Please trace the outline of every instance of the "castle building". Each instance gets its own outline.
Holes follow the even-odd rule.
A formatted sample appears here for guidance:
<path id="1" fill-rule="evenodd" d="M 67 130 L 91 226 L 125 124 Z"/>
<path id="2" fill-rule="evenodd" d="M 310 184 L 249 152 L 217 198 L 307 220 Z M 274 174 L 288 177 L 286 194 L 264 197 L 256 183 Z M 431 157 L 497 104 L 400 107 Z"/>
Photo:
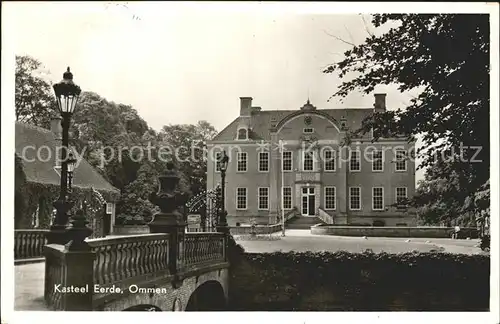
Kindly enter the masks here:
<path id="1" fill-rule="evenodd" d="M 415 226 L 416 217 L 405 201 L 415 193 L 415 163 L 413 158 L 415 145 L 402 136 L 373 140 L 373 132 L 354 138 L 346 146 L 345 137 L 348 132 L 361 127 L 363 119 L 374 112 L 386 110 L 386 94 L 375 94 L 374 107 L 363 109 L 318 109 L 308 101 L 302 108 L 294 110 L 265 110 L 252 106 L 252 97 L 241 97 L 239 116 L 207 144 L 207 189 L 211 189 L 221 182 L 220 166 L 217 160 L 223 149 L 230 158 L 226 175 L 225 202 L 229 225 L 247 224 L 254 221 L 260 224 L 276 224 L 282 217 L 315 217 L 325 223 L 340 225 L 401 226 Z"/>

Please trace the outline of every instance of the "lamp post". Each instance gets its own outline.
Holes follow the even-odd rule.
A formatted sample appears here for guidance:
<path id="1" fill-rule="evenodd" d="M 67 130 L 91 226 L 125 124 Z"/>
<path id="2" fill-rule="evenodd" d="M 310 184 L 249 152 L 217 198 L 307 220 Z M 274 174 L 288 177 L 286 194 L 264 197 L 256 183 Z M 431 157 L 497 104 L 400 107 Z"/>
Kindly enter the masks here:
<path id="1" fill-rule="evenodd" d="M 67 159 L 68 167 L 68 185 L 67 192 L 71 194 L 72 192 L 73 175 L 74 169 L 76 165 L 77 160 L 74 157 L 72 153 L 69 153 L 69 158 Z"/>
<path id="2" fill-rule="evenodd" d="M 69 135 L 69 130 L 71 118 L 76 106 L 81 91 L 80 87 L 73 82 L 73 77 L 69 67 L 63 75 L 63 80 L 53 86 L 56 98 L 58 110 L 62 118 L 61 124 L 62 128 L 61 170 L 60 193 L 58 200 L 53 204 L 57 212 L 53 224 L 50 229 L 48 237 L 48 243 L 65 244 L 68 240 L 66 233 L 66 226 L 68 222 L 68 212 L 71 208 L 68 196 L 68 157 Z"/>
<path id="3" fill-rule="evenodd" d="M 224 150 L 222 156 L 219 161 L 220 162 L 221 180 L 221 205 L 218 224 L 217 225 L 217 231 L 219 232 L 228 233 L 227 215 L 227 211 L 225 209 L 225 179 L 229 158 Z"/>

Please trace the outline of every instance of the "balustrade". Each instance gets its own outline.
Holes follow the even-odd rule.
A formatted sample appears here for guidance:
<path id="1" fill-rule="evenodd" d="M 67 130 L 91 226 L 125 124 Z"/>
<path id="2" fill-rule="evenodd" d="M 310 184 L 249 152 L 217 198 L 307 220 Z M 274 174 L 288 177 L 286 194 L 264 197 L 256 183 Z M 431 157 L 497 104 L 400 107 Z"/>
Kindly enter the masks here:
<path id="1" fill-rule="evenodd" d="M 104 238 L 88 240 L 88 242 L 96 256 L 94 262 L 94 284 L 105 285 L 125 280 L 130 278 L 162 272 L 168 271 L 168 262 L 169 238 L 168 234 L 148 234 L 144 235 L 137 235 L 115 238 Z"/>
<path id="2" fill-rule="evenodd" d="M 57 246 L 48 246 L 46 255 L 45 280 L 45 292 L 44 294 L 45 300 L 50 309 L 55 310 L 64 310 L 64 302 L 63 293 L 56 289 L 57 285 L 65 285 L 65 280 L 64 276 L 66 271 L 66 264 L 64 258 L 62 257 L 64 248 L 62 245 Z"/>
<path id="3" fill-rule="evenodd" d="M 47 242 L 46 235 L 48 232 L 48 230 L 40 229 L 19 229 L 15 230 L 14 243 L 14 254 L 15 260 L 21 259 L 38 258 L 44 257 L 43 256 L 44 247 Z"/>
<path id="4" fill-rule="evenodd" d="M 225 235 L 222 233 L 215 233 L 200 232 L 196 233 L 187 233 L 185 237 L 184 252 L 184 265 L 187 267 L 200 266 L 208 263 L 217 262 L 223 262 L 225 259 Z"/>

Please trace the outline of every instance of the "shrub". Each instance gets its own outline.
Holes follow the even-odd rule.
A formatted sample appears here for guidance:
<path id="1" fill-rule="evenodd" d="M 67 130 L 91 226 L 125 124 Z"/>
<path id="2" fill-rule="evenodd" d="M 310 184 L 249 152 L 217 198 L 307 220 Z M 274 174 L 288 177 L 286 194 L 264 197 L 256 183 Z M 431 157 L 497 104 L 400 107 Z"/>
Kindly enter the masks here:
<path id="1" fill-rule="evenodd" d="M 274 310 L 285 311 L 300 310 L 359 310 L 363 311 L 404 310 L 429 310 L 452 311 L 489 310 L 489 272 L 490 260 L 488 256 L 480 255 L 461 255 L 442 253 L 430 253 L 378 254 L 368 251 L 364 253 L 335 252 L 307 253 L 283 252 L 260 254 L 244 254 L 238 265 L 232 265 L 231 272 L 229 298 L 231 310 L 266 311 Z"/>

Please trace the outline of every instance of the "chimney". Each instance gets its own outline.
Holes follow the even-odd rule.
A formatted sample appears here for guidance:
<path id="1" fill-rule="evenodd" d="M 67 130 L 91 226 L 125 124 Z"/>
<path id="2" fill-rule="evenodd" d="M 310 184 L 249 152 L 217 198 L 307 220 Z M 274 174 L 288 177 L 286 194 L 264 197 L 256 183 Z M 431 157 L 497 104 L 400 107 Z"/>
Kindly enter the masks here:
<path id="1" fill-rule="evenodd" d="M 247 117 L 251 116 L 252 98 L 250 97 L 240 97 L 240 116 L 242 117 L 246 116 Z"/>
<path id="2" fill-rule="evenodd" d="M 55 114 L 51 117 L 50 126 L 50 130 L 56 135 L 56 139 L 60 141 L 62 140 L 62 127 L 61 123 L 62 119 L 59 115 Z"/>
<path id="3" fill-rule="evenodd" d="M 251 107 L 251 111 L 252 115 L 253 113 L 257 113 L 261 111 L 261 107 Z"/>
<path id="4" fill-rule="evenodd" d="M 374 106 L 375 112 L 385 112 L 386 110 L 386 94 L 384 93 L 377 93 L 379 94 L 374 94 L 375 100 Z"/>

